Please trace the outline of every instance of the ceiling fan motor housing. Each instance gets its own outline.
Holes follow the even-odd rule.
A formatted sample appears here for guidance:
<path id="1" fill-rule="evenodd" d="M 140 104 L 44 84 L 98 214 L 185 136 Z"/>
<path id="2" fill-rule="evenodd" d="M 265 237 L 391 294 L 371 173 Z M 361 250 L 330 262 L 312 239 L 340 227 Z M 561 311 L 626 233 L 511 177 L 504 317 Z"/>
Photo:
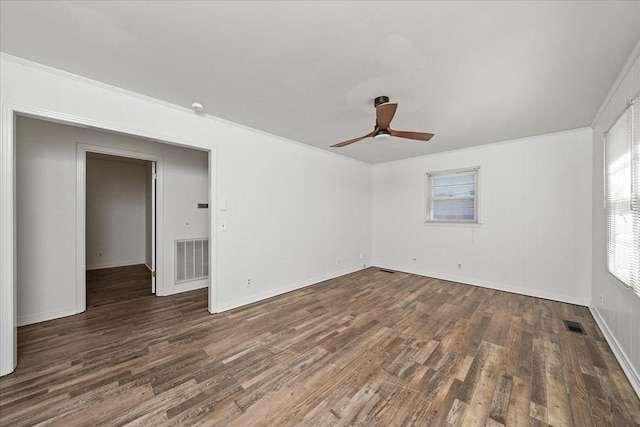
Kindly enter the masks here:
<path id="1" fill-rule="evenodd" d="M 381 104 L 389 102 L 389 97 L 387 96 L 379 96 L 375 98 L 374 102 L 374 106 L 376 107 Z"/>

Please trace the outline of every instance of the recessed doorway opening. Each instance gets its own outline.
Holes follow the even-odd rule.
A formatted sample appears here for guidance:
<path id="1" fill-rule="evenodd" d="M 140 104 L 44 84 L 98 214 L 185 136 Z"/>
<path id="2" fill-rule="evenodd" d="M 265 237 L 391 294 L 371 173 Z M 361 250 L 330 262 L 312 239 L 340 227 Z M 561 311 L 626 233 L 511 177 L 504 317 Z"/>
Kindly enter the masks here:
<path id="1" fill-rule="evenodd" d="M 126 157 L 87 151 L 85 163 L 85 249 L 86 271 L 86 307 L 90 307 L 155 294 L 156 244 L 156 199 L 157 161 L 147 160 L 134 157 Z"/>
<path id="2" fill-rule="evenodd" d="M 162 296 L 210 287 L 215 265 L 215 253 L 207 253 L 212 273 L 198 281 L 178 283 L 175 278 L 175 241 L 182 239 L 204 238 L 209 239 L 214 212 L 208 208 L 212 203 L 213 152 L 169 143 L 153 139 L 33 116 L 15 114 L 14 133 L 16 188 L 16 266 L 14 274 L 17 278 L 14 290 L 16 297 L 13 344 L 16 345 L 16 327 L 50 320 L 81 313 L 87 308 L 86 270 L 133 265 L 143 266 L 142 273 L 150 275 L 155 270 L 156 287 L 149 285 L 147 292 Z M 90 199 L 98 194 L 86 187 L 97 178 L 98 184 L 108 191 L 97 199 L 125 202 L 124 208 L 113 205 L 92 207 Z M 155 181 L 140 181 L 115 188 L 111 184 L 129 173 L 133 166 L 141 168 L 146 179 L 155 176 Z M 91 210 L 111 213 L 97 220 L 118 226 L 101 230 L 102 240 L 91 236 Z M 137 255 L 130 255 L 131 243 L 123 243 L 113 238 L 115 233 L 126 235 L 138 234 L 143 239 L 137 242 Z M 91 171 L 91 164 L 96 162 L 120 164 L 106 176 L 104 168 Z M 130 208 L 133 203 L 144 217 L 135 221 L 121 212 Z M 131 186 L 144 187 L 145 192 L 134 203 L 131 199 Z M 153 214 L 149 208 L 154 206 L 157 211 Z M 133 273 L 132 277 L 139 277 L 139 271 Z M 210 291 L 208 305 L 212 305 Z"/>

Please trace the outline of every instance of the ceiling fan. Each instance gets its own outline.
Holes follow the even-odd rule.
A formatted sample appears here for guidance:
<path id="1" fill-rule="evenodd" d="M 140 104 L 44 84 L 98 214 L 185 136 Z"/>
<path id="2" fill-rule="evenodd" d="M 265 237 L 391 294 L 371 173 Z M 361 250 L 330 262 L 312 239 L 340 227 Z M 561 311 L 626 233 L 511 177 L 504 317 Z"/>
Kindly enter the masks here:
<path id="1" fill-rule="evenodd" d="M 390 128 L 389 125 L 394 116 L 397 106 L 397 102 L 389 102 L 388 96 L 378 96 L 374 101 L 376 112 L 376 123 L 373 131 L 363 136 L 338 143 L 330 147 L 343 147 L 367 138 L 372 137 L 375 139 L 387 139 L 392 136 L 409 139 L 423 141 L 428 141 L 435 135 L 431 133 L 416 132 L 395 130 Z"/>

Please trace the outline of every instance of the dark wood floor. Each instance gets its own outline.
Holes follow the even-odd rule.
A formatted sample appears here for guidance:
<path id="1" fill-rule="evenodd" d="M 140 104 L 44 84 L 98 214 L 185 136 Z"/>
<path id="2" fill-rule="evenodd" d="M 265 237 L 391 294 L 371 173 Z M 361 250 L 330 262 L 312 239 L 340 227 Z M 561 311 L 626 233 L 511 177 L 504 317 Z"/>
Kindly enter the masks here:
<path id="1" fill-rule="evenodd" d="M 86 278 L 87 288 L 86 292 L 88 309 L 106 304 L 128 301 L 139 298 L 152 295 L 150 271 L 145 265 L 135 265 L 133 266 L 93 270 L 86 271 Z"/>
<path id="2" fill-rule="evenodd" d="M 13 374 L 0 378 L 0 419 L 2 425 L 160 425 L 315 426 L 334 425 L 501 426 L 640 426 L 640 403 L 586 308 L 401 273 L 389 274 L 372 268 L 218 315 L 208 315 L 206 290 L 169 297 L 149 297 L 147 280 L 130 280 L 141 272 L 134 267 L 97 272 L 92 281 L 102 281 L 101 292 L 86 313 L 18 329 L 18 368 Z M 562 319 L 578 321 L 586 328 L 586 336 L 566 331 Z"/>

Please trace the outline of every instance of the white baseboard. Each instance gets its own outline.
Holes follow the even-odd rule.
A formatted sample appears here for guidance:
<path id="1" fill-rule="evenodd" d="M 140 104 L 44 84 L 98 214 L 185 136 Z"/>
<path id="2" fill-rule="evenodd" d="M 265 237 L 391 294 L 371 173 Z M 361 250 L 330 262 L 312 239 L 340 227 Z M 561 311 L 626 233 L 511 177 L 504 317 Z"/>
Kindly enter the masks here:
<path id="1" fill-rule="evenodd" d="M 89 265 L 86 266 L 86 270 L 93 270 L 110 268 L 130 266 L 143 264 L 147 265 L 143 259 L 142 261 L 131 261 L 119 262 L 105 263 Z"/>
<path id="2" fill-rule="evenodd" d="M 18 327 L 42 322 L 64 317 L 70 316 L 78 314 L 75 307 L 65 309 L 33 314 L 25 316 L 21 316 L 17 318 L 17 325 Z"/>
<path id="3" fill-rule="evenodd" d="M 417 271 L 407 268 L 375 263 L 374 266 L 386 269 L 394 270 L 407 273 L 465 284 L 487 288 L 502 291 L 514 293 L 527 296 L 546 299 L 588 307 L 590 303 L 590 299 L 564 295 L 556 293 L 498 283 L 491 282 L 453 275 L 446 274 Z"/>
<path id="4" fill-rule="evenodd" d="M 640 377 L 631 362 L 604 320 L 595 306 L 589 306 L 589 309 L 592 315 L 603 334 L 608 344 L 615 356 L 638 397 L 640 398 Z"/>
<path id="5" fill-rule="evenodd" d="M 209 285 L 209 278 L 200 280 L 196 280 L 181 284 L 175 284 L 171 286 L 165 286 L 164 292 L 161 296 L 167 296 L 199 289 L 207 288 Z"/>
<path id="6" fill-rule="evenodd" d="M 328 280 L 358 271 L 368 267 L 369 266 L 357 266 L 324 275 L 293 283 L 273 289 L 255 294 L 228 302 L 217 302 L 216 313 L 219 313 L 267 299 L 309 286 Z"/>

